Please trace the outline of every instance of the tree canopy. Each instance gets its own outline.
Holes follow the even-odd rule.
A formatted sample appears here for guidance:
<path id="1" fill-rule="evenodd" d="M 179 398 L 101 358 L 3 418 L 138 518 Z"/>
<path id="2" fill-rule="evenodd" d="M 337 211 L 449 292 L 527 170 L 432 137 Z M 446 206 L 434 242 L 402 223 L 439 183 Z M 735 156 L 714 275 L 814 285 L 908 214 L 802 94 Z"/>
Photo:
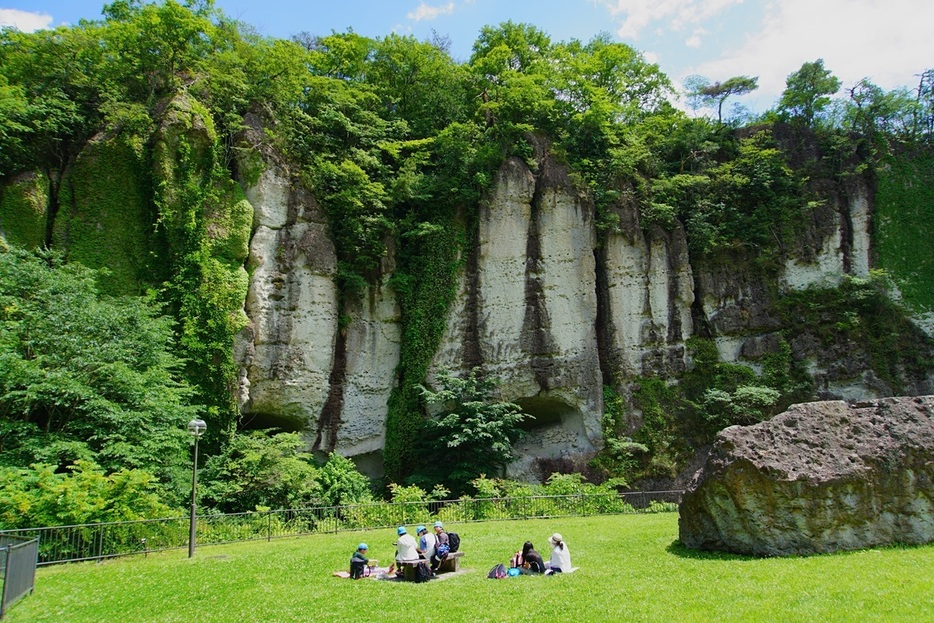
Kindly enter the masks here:
<path id="1" fill-rule="evenodd" d="M 829 96 L 834 94 L 841 88 L 841 81 L 832 74 L 830 70 L 825 68 L 823 59 L 818 59 L 813 62 L 805 62 L 799 69 L 788 76 L 785 90 L 782 94 L 779 103 L 779 111 L 785 113 L 795 120 L 799 120 L 808 126 L 812 125 L 816 116 L 828 106 L 831 101 Z"/>
<path id="2" fill-rule="evenodd" d="M 183 487 L 189 461 L 186 423 L 200 412 L 191 402 L 192 389 L 180 376 L 182 362 L 173 351 L 172 322 L 151 299 L 136 297 L 111 298 L 99 295 L 95 281 L 100 276 L 77 263 L 64 263 L 59 255 L 13 249 L 0 252 L 0 464 L 22 467 L 41 462 L 61 469 L 78 460 L 90 461 L 108 470 L 139 467 L 157 475 L 171 496 Z"/>

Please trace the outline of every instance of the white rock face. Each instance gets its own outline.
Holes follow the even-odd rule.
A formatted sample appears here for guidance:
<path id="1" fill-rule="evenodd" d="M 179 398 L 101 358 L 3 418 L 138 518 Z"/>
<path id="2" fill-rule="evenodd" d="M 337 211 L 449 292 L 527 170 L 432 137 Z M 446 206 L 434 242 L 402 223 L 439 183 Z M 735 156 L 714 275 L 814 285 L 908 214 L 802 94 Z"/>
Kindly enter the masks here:
<path id="1" fill-rule="evenodd" d="M 796 290 L 819 284 L 829 287 L 839 284 L 844 274 L 843 254 L 841 248 L 841 237 L 839 228 L 824 240 L 823 247 L 815 262 L 803 262 L 797 258 L 790 258 L 786 261 L 784 274 L 782 278 L 783 284 L 786 288 Z"/>
<path id="2" fill-rule="evenodd" d="M 503 163 L 486 200 L 479 206 L 477 247 L 469 253 L 440 347 L 435 354 L 427 382 L 433 385 L 442 367 L 462 374 L 474 365 L 500 380 L 500 398 L 517 403 L 536 418 L 515 451 L 522 458 L 508 468 L 507 476 L 534 481 L 546 475 L 546 466 L 581 466 L 602 446 L 603 372 L 623 380 L 643 376 L 676 377 L 690 365 L 684 344 L 696 331 L 694 313 L 699 315 L 725 361 L 741 360 L 758 370 L 757 357 L 772 351 L 781 339 L 771 291 L 756 272 L 728 262 L 695 271 L 690 265 L 684 229 L 641 228 L 632 214 L 622 232 L 609 235 L 603 248 L 597 246 L 592 207 L 570 183 L 566 171 L 545 154 L 535 173 L 518 157 Z M 394 385 L 400 353 L 400 310 L 386 276 L 359 301 L 345 301 L 343 313 L 352 319 L 339 336 L 335 253 L 321 209 L 282 167 L 272 165 L 246 193 L 256 212 L 250 259 L 251 281 L 245 310 L 252 322 L 237 342 L 235 356 L 241 367 L 240 402 L 244 418 L 305 432 L 310 446 L 351 456 L 367 474 L 381 476 L 388 399 Z M 838 211 L 818 214 L 807 260 L 787 261 L 781 284 L 788 289 L 837 282 L 843 273 L 868 274 L 871 199 L 867 186 L 853 183 L 849 188 L 849 217 L 842 224 Z M 866 398 L 859 379 L 844 379 L 826 389 L 854 398 Z M 631 411 L 632 425 L 638 426 L 639 413 Z"/>
<path id="3" fill-rule="evenodd" d="M 346 344 L 346 377 L 344 383 L 342 421 L 337 436 L 337 447 L 342 454 L 353 456 L 359 467 L 370 474 L 382 474 L 382 451 L 385 444 L 385 427 L 388 399 L 395 382 L 395 370 L 399 360 L 401 338 L 400 340 L 399 311 L 394 292 L 385 286 L 369 291 L 366 300 L 353 306 L 348 312 L 353 319 L 347 329 Z"/>
<path id="4" fill-rule="evenodd" d="M 591 211 L 576 194 L 558 183 L 550 184 L 535 177 L 520 159 L 510 159 L 500 170 L 490 197 L 481 208 L 475 274 L 465 274 L 460 287 L 461 296 L 449 314 L 448 329 L 434 361 L 430 382 L 441 367 L 463 372 L 469 351 L 477 351 L 483 371 L 500 379 L 501 398 L 518 403 L 536 418 L 527 437 L 517 450 L 522 459 L 509 467 L 510 477 L 536 479 L 534 462 L 541 458 L 577 460 L 592 454 L 601 442 L 602 391 L 595 328 L 597 305 L 593 249 L 595 242 Z M 473 335 L 468 329 L 469 280 L 475 279 L 477 327 Z"/>
<path id="5" fill-rule="evenodd" d="M 813 261 L 806 261 L 793 257 L 787 260 L 781 282 L 783 287 L 796 290 L 815 285 L 830 287 L 837 285 L 845 274 L 864 277 L 870 272 L 871 215 L 870 190 L 862 180 L 854 180 L 849 184 L 847 201 L 844 207 L 847 215 L 845 220 L 838 211 L 834 215 L 833 229 L 824 237 L 822 248 Z"/>
<path id="6" fill-rule="evenodd" d="M 235 359 L 241 367 L 239 400 L 244 422 L 302 431 L 310 447 L 323 453 L 333 450 L 354 458 L 361 470 L 374 477 L 381 475 L 388 398 L 394 384 L 400 346 L 399 311 L 394 291 L 383 283 L 365 293 L 363 301 L 347 301 L 343 313 L 351 319 L 342 338 L 338 333 L 339 295 L 336 284 L 336 256 L 324 215 L 313 197 L 293 182 L 284 167 L 271 166 L 245 192 L 254 209 L 254 231 L 250 247 L 251 280 L 245 307 L 251 325 L 242 332 L 235 347 Z M 337 394 L 338 416 L 321 419 L 334 383 Z M 344 339 L 342 357 L 336 357 L 338 339 Z"/>
<path id="7" fill-rule="evenodd" d="M 256 185 L 244 190 L 255 211 L 254 232 L 250 246 L 251 279 L 245 309 L 252 323 L 242 334 L 235 350 L 241 369 L 240 405 L 245 422 L 258 415 L 271 425 L 275 422 L 288 429 L 309 430 L 309 424 L 316 420 L 327 397 L 338 321 L 338 301 L 335 283 L 336 257 L 322 213 L 310 195 L 292 190 L 288 173 L 276 166 L 265 171 Z"/>
<path id="8" fill-rule="evenodd" d="M 870 270 L 870 252 L 872 228 L 871 202 L 870 200 L 871 192 L 863 180 L 859 178 L 858 182 L 854 182 L 855 187 L 850 202 L 849 209 L 853 232 L 851 263 L 851 273 L 857 276 L 864 277 L 868 275 Z"/>
<path id="9" fill-rule="evenodd" d="M 504 165 L 497 179 L 495 190 L 489 202 L 481 207 L 478 244 L 479 248 L 478 273 L 478 332 L 479 352 L 486 371 L 500 378 L 511 394 L 522 395 L 533 395 L 540 390 L 529 367 L 528 354 L 522 347 L 521 338 L 526 310 L 525 300 L 527 252 L 531 212 L 531 203 L 536 181 L 523 163 L 517 159 L 512 159 Z"/>
<path id="10" fill-rule="evenodd" d="M 694 300 L 692 271 L 687 256 L 683 231 L 679 228 L 669 236 L 660 232 L 611 235 L 607 245 L 606 262 L 610 314 L 614 329 L 612 345 L 625 375 L 666 374 L 683 368 L 685 364 L 683 344 L 692 334 L 691 306 Z"/>

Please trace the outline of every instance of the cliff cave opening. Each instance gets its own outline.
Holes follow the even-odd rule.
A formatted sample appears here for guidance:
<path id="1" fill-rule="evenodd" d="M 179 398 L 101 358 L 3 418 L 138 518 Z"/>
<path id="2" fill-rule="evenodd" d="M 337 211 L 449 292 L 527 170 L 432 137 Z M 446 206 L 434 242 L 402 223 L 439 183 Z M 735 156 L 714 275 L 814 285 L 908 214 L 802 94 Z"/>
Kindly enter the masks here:
<path id="1" fill-rule="evenodd" d="M 300 432 L 304 429 L 303 420 L 283 414 L 263 413 L 242 413 L 238 428 L 242 431 L 276 429 L 282 432 Z"/>
<path id="2" fill-rule="evenodd" d="M 579 410 L 560 399 L 552 397 L 535 396 L 515 400 L 514 402 L 521 407 L 523 411 L 533 417 L 523 421 L 520 426 L 523 430 L 528 431 L 551 427 L 559 427 L 569 429 L 579 428 L 582 421 L 582 417 Z"/>

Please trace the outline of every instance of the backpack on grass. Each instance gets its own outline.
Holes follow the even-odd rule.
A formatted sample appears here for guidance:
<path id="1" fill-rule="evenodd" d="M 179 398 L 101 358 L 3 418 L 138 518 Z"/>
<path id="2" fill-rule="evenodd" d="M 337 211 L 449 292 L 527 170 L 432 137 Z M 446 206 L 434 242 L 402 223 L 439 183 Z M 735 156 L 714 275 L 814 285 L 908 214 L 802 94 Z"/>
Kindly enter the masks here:
<path id="1" fill-rule="evenodd" d="M 414 581 L 417 583 L 421 583 L 430 580 L 432 576 L 431 571 L 426 564 L 416 564 L 414 570 Z"/>
<path id="2" fill-rule="evenodd" d="M 501 579 L 507 577 L 508 572 L 505 565 L 501 563 L 497 565 L 489 572 L 487 577 L 490 579 Z"/>

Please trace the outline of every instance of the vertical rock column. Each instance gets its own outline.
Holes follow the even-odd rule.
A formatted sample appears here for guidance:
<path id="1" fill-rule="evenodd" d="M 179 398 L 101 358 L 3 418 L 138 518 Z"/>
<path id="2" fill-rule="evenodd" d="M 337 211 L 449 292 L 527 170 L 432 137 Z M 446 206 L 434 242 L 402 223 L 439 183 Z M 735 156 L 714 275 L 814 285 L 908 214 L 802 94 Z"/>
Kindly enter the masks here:
<path id="1" fill-rule="evenodd" d="M 241 368 L 240 403 L 245 424 L 257 417 L 259 424 L 295 430 L 313 430 L 327 396 L 338 322 L 338 294 L 334 278 L 336 274 L 336 257 L 333 244 L 329 238 L 324 214 L 310 193 L 294 183 L 285 167 L 272 165 L 261 174 L 257 183 L 245 190 L 254 210 L 254 231 L 250 246 L 250 285 L 245 307 L 251 324 L 241 335 L 236 351 Z"/>

